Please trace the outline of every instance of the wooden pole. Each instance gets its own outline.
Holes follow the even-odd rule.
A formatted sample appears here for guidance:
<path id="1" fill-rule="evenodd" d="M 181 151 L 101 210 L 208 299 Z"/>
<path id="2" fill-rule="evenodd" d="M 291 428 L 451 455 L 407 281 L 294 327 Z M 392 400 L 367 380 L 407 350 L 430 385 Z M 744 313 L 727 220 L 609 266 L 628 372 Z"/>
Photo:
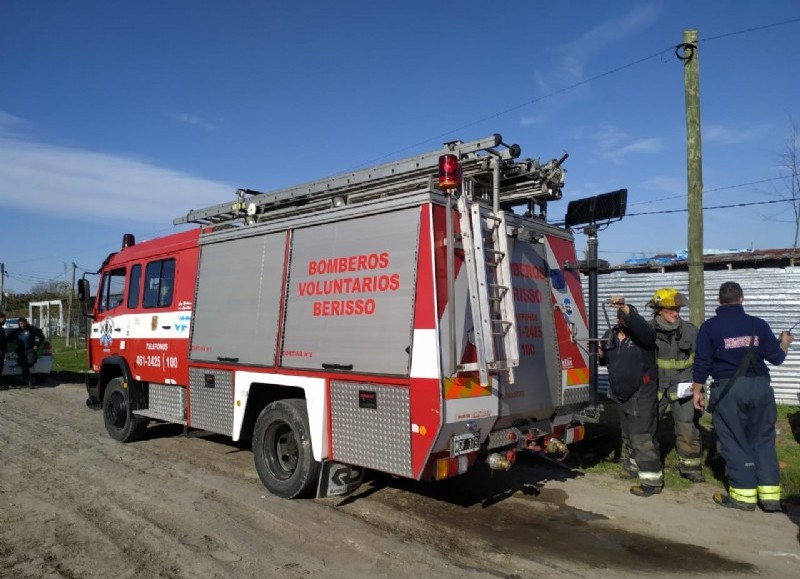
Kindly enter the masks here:
<path id="1" fill-rule="evenodd" d="M 68 302 L 68 308 L 66 326 L 66 347 L 69 347 L 72 328 L 71 320 L 72 316 L 72 308 L 73 296 L 75 284 L 76 269 L 77 267 L 73 261 L 72 266 L 72 278 L 70 287 L 69 291 Z"/>
<path id="2" fill-rule="evenodd" d="M 688 271 L 690 302 L 690 321 L 698 327 L 703 321 L 705 316 L 703 253 L 703 200 L 702 155 L 699 82 L 699 52 L 697 42 L 697 29 L 684 30 L 683 39 L 683 51 L 686 113 L 687 156 L 688 204 Z"/>

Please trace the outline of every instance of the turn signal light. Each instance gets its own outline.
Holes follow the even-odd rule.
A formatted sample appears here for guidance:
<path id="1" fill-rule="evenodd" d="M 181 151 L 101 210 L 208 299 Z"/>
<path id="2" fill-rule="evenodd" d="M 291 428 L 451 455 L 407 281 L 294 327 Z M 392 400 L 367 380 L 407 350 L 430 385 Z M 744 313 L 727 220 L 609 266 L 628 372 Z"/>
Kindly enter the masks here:
<path id="1" fill-rule="evenodd" d="M 453 190 L 458 188 L 461 180 L 461 166 L 456 155 L 450 154 L 439 156 L 439 188 L 443 190 Z"/>

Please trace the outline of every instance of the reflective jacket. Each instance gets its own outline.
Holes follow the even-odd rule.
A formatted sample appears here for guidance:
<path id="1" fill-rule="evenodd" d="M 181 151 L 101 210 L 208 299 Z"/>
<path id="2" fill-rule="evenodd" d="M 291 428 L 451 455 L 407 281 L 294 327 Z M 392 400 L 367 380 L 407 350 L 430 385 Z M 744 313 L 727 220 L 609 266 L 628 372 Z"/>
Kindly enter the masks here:
<path id="1" fill-rule="evenodd" d="M 656 334 L 656 343 L 658 374 L 658 386 L 660 391 L 668 391 L 671 400 L 677 399 L 677 385 L 682 382 L 693 382 L 693 376 L 692 372 L 695 353 L 695 347 L 698 330 L 694 325 L 687 321 L 679 318 L 677 327 L 671 331 L 660 326 L 655 319 L 650 320 Z"/>

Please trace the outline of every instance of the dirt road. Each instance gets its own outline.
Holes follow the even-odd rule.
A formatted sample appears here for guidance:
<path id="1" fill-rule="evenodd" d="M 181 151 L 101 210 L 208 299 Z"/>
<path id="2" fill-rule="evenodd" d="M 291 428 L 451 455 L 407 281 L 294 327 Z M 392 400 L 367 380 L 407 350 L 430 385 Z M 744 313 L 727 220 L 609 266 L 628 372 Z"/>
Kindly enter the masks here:
<path id="1" fill-rule="evenodd" d="M 800 508 L 783 514 L 745 513 L 716 507 L 708 500 L 713 488 L 707 484 L 642 500 L 629 495 L 626 483 L 602 474 L 573 478 L 566 471 L 536 459 L 523 460 L 507 473 L 479 472 L 434 485 L 375 475 L 351 497 L 291 501 L 267 495 L 256 476 L 251 453 L 221 437 L 168 425 L 151 426 L 147 439 L 128 445 L 115 442 L 105 434 L 101 414 L 86 409 L 83 385 L 52 382 L 44 388 L 0 390 L 0 578 L 44 578 L 414 577 L 461 578 L 594 577 L 681 576 L 724 577 L 728 576 L 795 577 L 800 566 Z"/>

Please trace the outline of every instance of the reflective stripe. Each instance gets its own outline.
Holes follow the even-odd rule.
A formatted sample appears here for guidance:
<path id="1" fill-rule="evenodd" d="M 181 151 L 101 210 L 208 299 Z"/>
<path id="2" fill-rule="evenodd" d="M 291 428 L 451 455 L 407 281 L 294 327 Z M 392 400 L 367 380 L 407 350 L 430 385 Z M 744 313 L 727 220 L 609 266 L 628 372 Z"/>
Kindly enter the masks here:
<path id="1" fill-rule="evenodd" d="M 730 498 L 735 500 L 741 503 L 750 504 L 757 504 L 757 493 L 756 489 L 738 489 L 731 487 L 729 489 L 729 494 Z"/>
<path id="2" fill-rule="evenodd" d="M 689 466 L 702 467 L 702 462 L 703 462 L 701 457 L 695 458 L 686 458 L 678 457 L 678 461 L 680 465 Z"/>
<path id="3" fill-rule="evenodd" d="M 640 481 L 647 484 L 651 486 L 660 486 L 663 482 L 663 475 L 662 471 L 642 471 L 640 470 L 638 474 Z"/>
<path id="4" fill-rule="evenodd" d="M 763 501 L 780 501 L 781 497 L 781 486 L 758 486 L 757 489 L 758 498 Z"/>
<path id="5" fill-rule="evenodd" d="M 682 370 L 687 368 L 693 365 L 694 358 L 695 354 L 692 351 L 688 359 L 682 360 L 669 359 L 661 358 L 657 358 L 657 365 L 659 369 L 665 369 Z"/>

